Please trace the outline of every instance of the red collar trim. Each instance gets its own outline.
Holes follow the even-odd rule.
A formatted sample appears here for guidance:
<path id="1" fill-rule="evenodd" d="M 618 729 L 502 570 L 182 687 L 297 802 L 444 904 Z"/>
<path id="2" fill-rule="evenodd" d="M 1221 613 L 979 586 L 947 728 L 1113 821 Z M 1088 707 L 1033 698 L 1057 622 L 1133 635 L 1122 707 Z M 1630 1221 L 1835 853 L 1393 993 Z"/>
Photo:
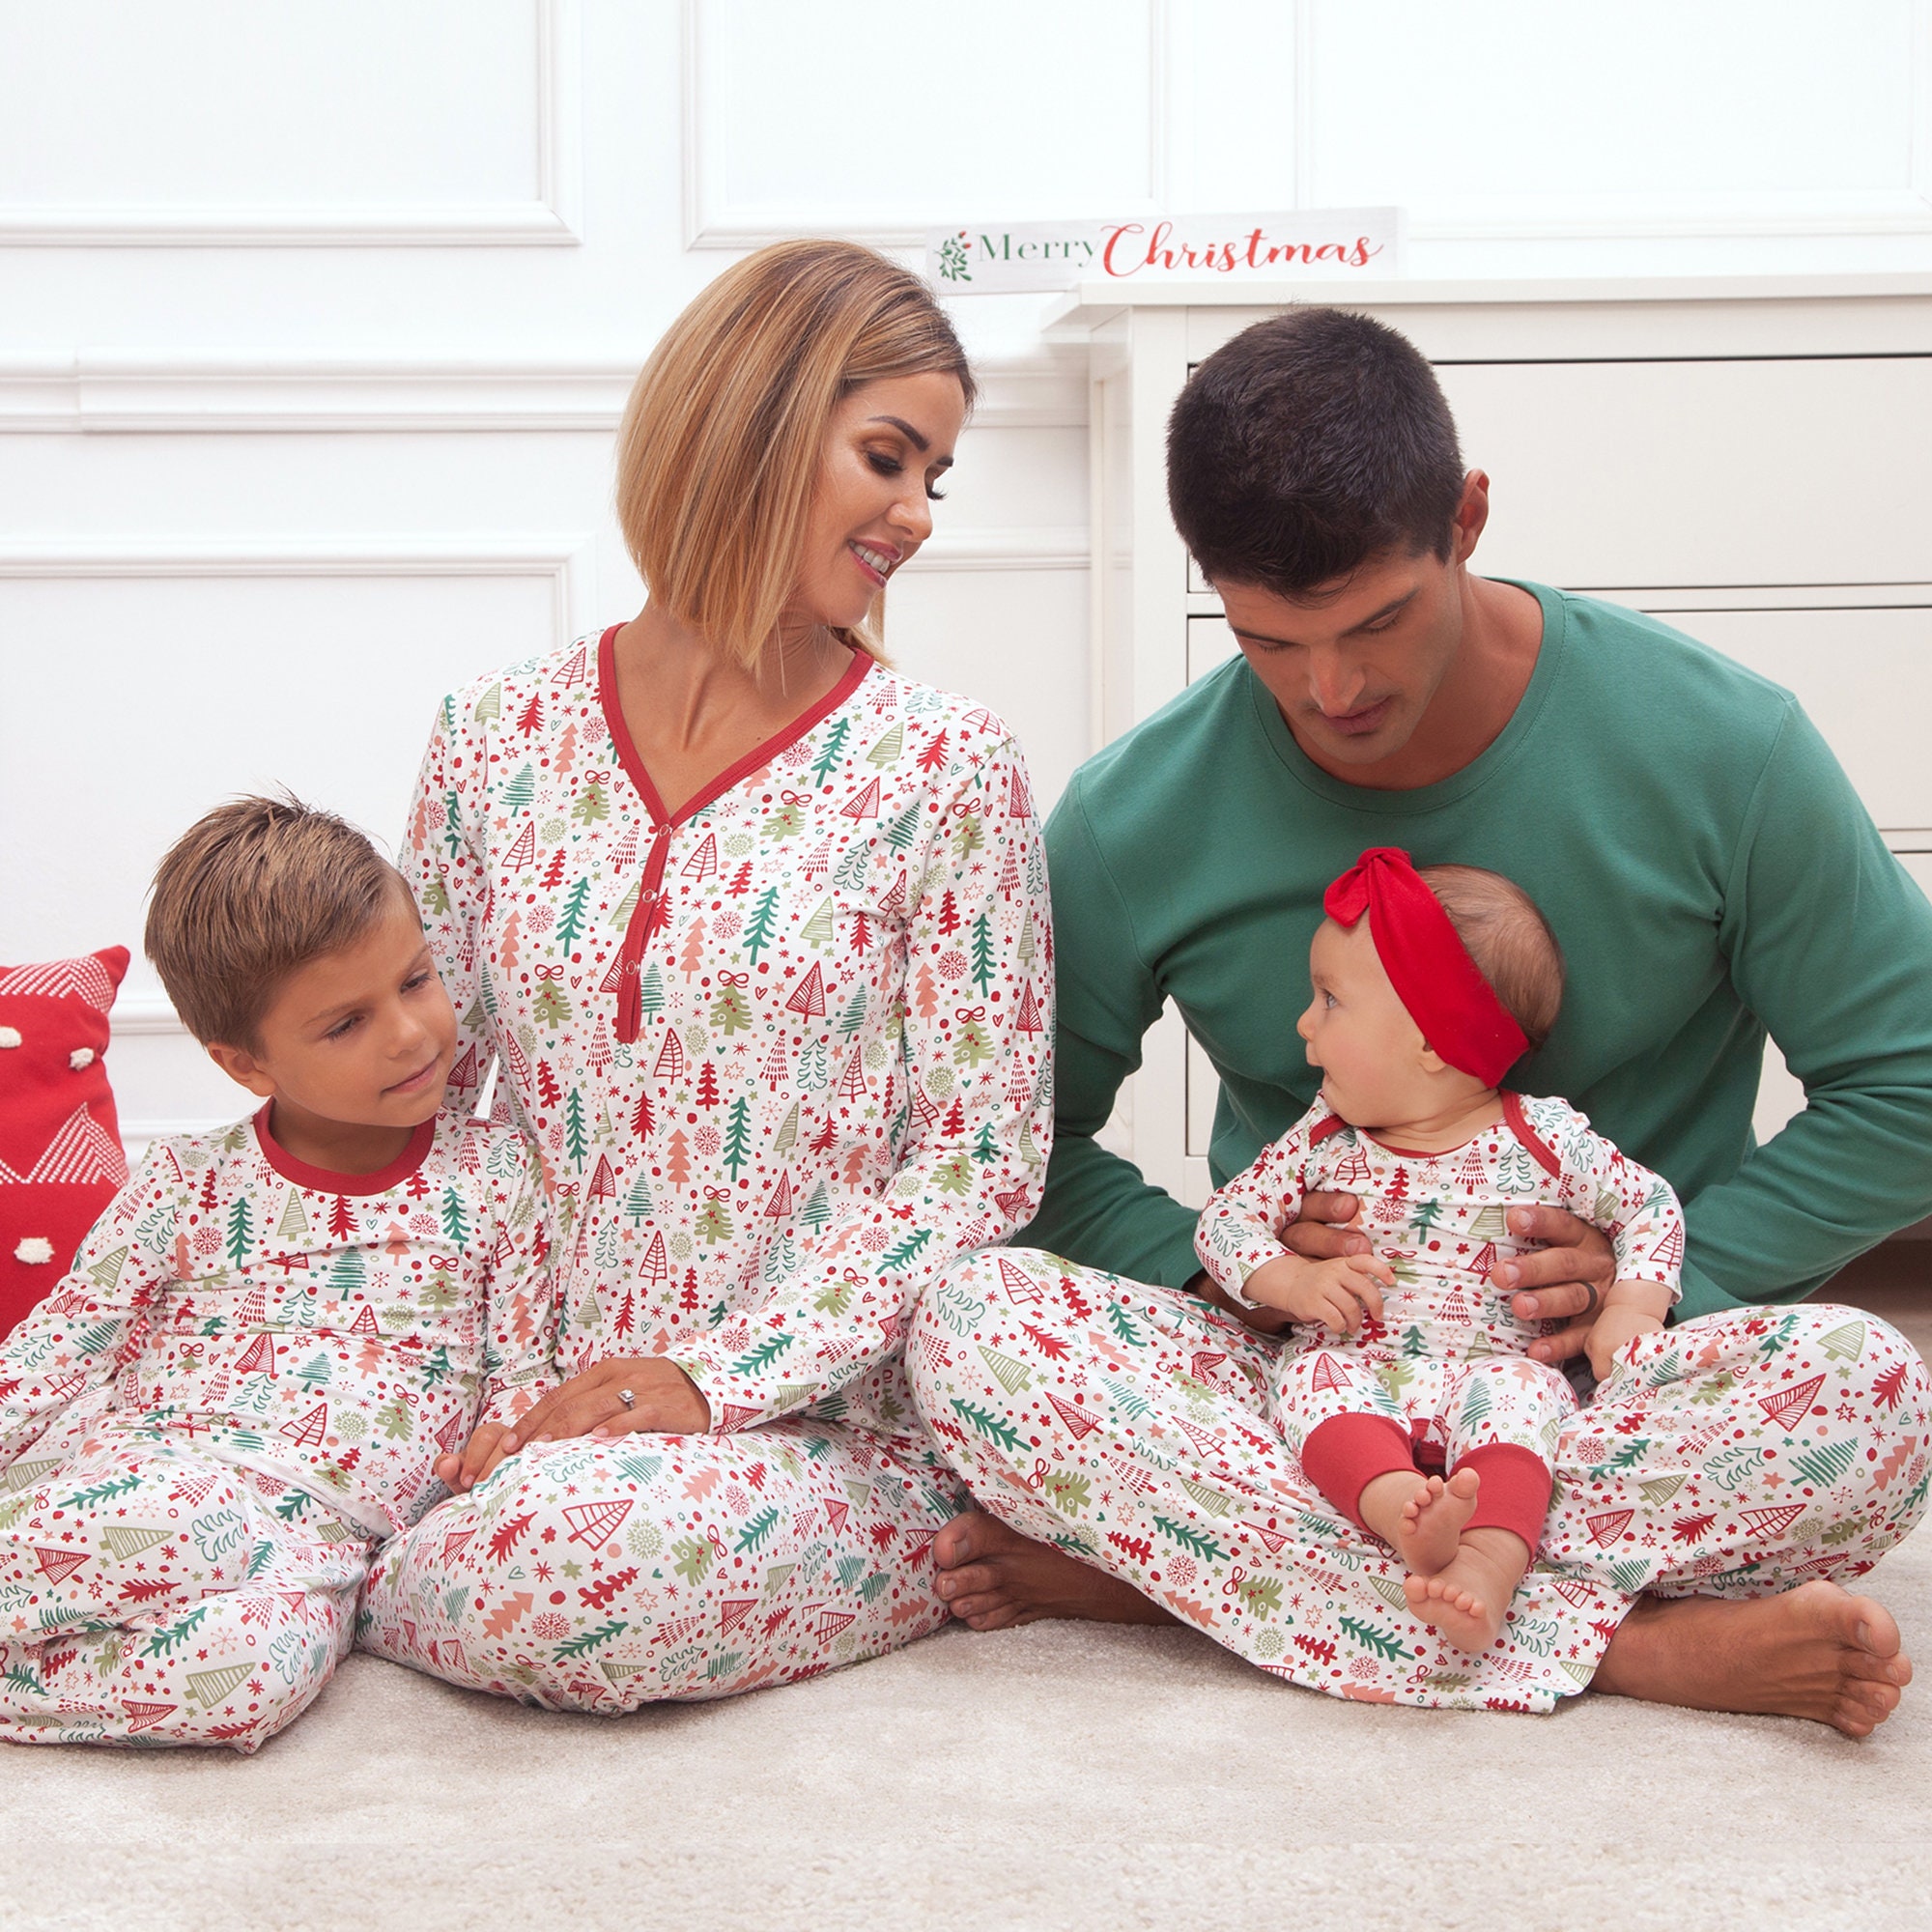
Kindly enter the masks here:
<path id="1" fill-rule="evenodd" d="M 422 1166 L 435 1137 L 438 1115 L 416 1125 L 401 1155 L 385 1168 L 363 1175 L 346 1175 L 316 1167 L 293 1157 L 270 1134 L 269 1122 L 272 1102 L 266 1103 L 252 1119 L 260 1151 L 272 1169 L 285 1179 L 311 1191 L 345 1196 L 367 1196 L 386 1192 L 404 1182 Z"/>
<path id="2" fill-rule="evenodd" d="M 638 752 L 623 716 L 616 686 L 614 641 L 621 625 L 613 624 L 601 636 L 598 651 L 599 700 L 620 762 L 643 800 L 655 826 L 681 825 L 813 729 L 849 698 L 871 669 L 874 660 L 859 649 L 851 648 L 852 662 L 829 693 L 779 732 L 750 752 L 681 807 L 674 816 L 668 812 Z"/>
<path id="3" fill-rule="evenodd" d="M 1511 1090 L 1500 1091 L 1504 1122 L 1517 1140 L 1552 1178 L 1561 1178 L 1562 1168 L 1556 1152 L 1531 1128 L 1522 1110 L 1520 1096 Z M 1406 1149 L 1377 1139 L 1363 1130 L 1358 1130 L 1362 1138 L 1397 1157 L 1423 1160 L 1443 1159 L 1467 1148 L 1479 1135 L 1454 1148 L 1434 1152 Z M 1310 1132 L 1310 1148 L 1319 1146 L 1348 1125 L 1339 1116 L 1331 1113 Z"/>

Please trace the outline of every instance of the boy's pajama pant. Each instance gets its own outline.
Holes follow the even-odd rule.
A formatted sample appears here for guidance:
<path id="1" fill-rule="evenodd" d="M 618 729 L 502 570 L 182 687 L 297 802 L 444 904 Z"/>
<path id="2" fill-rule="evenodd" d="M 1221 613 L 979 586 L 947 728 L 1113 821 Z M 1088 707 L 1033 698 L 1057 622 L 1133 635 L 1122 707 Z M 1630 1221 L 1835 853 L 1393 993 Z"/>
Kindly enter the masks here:
<path id="1" fill-rule="evenodd" d="M 551 1709 L 618 1714 L 660 1699 L 707 1699 L 808 1677 L 902 1646 L 946 1625 L 951 1613 L 934 1589 L 933 1537 L 969 1500 L 916 1421 L 896 1364 L 890 1373 L 912 1434 L 887 1435 L 847 1423 L 789 1418 L 725 1435 L 623 1435 L 609 1440 L 573 1439 L 517 1454 L 469 1492 L 446 1501 L 381 1550 L 368 1583 L 360 1637 L 364 1648 L 456 1683 Z"/>
<path id="2" fill-rule="evenodd" d="M 134 1746 L 224 1745 L 251 1753 L 313 1701 L 353 1641 L 355 1605 L 374 1543 L 367 1533 L 299 1490 L 196 1451 L 191 1442 L 155 1433 L 126 1432 L 91 1439 L 78 1455 L 45 1459 L 30 1448 L 0 1478 L 0 1739 L 19 1743 L 105 1743 Z"/>
<path id="3" fill-rule="evenodd" d="M 1481 1478 L 1478 1504 L 1466 1527 L 1501 1526 L 1520 1536 L 1533 1555 L 1539 1545 L 1551 1489 L 1550 1464 L 1562 1427 L 1578 1406 L 1575 1392 L 1561 1372 L 1522 1356 L 1492 1356 L 1459 1362 L 1343 1345 L 1316 1346 L 1281 1358 L 1273 1388 L 1273 1418 L 1307 1479 L 1332 1506 L 1364 1530 L 1357 1500 L 1368 1483 L 1385 1472 L 1419 1470 L 1431 1474 L 1472 1469 Z"/>
<path id="4" fill-rule="evenodd" d="M 1028 1536 L 1053 1542 L 1120 1577 L 1259 1666 L 1332 1694 L 1417 1705 L 1547 1710 L 1586 1684 L 1636 1594 L 1761 1597 L 1815 1577 L 1855 1578 L 1918 1522 L 1925 1511 L 1932 1384 L 1918 1353 L 1888 1323 L 1854 1309 L 1811 1304 L 1730 1311 L 1635 1339 L 1595 1398 L 1562 1427 L 1540 1554 L 1514 1599 L 1502 1635 L 1479 1657 L 1458 1650 L 1406 1611 L 1401 1566 L 1382 1543 L 1344 1520 L 1311 1484 L 1272 1412 L 1280 1347 L 1189 1295 L 1068 1265 L 1039 1251 L 1003 1249 L 966 1258 L 932 1288 L 914 1316 L 906 1356 L 919 1409 L 981 1505 Z"/>

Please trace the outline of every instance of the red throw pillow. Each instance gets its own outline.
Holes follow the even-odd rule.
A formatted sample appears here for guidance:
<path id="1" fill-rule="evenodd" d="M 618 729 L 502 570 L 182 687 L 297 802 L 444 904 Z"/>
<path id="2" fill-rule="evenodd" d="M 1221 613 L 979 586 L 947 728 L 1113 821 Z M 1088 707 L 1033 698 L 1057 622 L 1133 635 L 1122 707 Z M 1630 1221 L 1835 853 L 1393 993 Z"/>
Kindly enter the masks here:
<path id="1" fill-rule="evenodd" d="M 109 1010 L 129 960 L 128 949 L 114 946 L 93 955 L 0 969 L 0 1337 L 9 1332 L 62 1278 L 86 1234 L 128 1177 L 103 1056 L 109 1043 Z"/>

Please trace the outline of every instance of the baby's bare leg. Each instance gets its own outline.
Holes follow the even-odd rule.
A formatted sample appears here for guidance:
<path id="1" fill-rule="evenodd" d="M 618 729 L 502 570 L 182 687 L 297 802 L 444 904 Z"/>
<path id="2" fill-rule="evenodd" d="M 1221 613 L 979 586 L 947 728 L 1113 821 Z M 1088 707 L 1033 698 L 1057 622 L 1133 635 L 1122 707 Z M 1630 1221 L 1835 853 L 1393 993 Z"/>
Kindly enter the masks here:
<path id="1" fill-rule="evenodd" d="M 1455 1557 L 1436 1575 L 1406 1577 L 1405 1590 L 1411 1614 L 1438 1631 L 1445 1639 L 1470 1654 L 1487 1649 L 1498 1636 L 1511 1601 L 1528 1567 L 1531 1550 L 1519 1534 L 1494 1525 L 1463 1529 Z"/>

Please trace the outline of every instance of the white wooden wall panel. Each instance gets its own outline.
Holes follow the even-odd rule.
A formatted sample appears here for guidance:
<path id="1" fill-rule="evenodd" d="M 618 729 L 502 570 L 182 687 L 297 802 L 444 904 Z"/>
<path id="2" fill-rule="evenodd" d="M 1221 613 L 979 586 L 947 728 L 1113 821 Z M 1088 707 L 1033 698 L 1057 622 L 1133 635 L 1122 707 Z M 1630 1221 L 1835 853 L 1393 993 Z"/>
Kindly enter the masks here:
<path id="1" fill-rule="evenodd" d="M 1823 17 L 1795 0 L 1591 10 L 1476 0 L 1446 14 L 1419 0 L 1011 0 L 881 14 L 851 0 L 284 0 L 280 3 L 0 0 L 0 959 L 138 937 L 139 889 L 154 856 L 195 810 L 237 784 L 292 781 L 392 836 L 429 709 L 441 686 L 635 608 L 639 588 L 610 520 L 610 438 L 633 370 L 676 309 L 737 250 L 769 234 L 836 231 L 898 245 L 929 222 L 1394 199 L 1416 212 L 1411 265 L 1424 275 L 1793 272 L 1931 266 L 1932 48 L 1923 0 L 1865 0 Z M 960 301 L 955 313 L 989 380 L 928 552 L 891 598 L 890 645 L 906 669 L 984 699 L 1019 731 L 1045 803 L 1122 715 L 1094 668 L 1086 354 L 1042 343 L 1037 297 Z M 1910 493 L 1846 509 L 1841 477 L 1804 508 L 1773 487 L 1840 408 L 1879 413 L 1898 470 L 1923 485 L 1927 387 L 1918 375 L 1793 363 L 1783 424 L 1690 364 L 1610 382 L 1578 364 L 1550 370 L 1527 413 L 1486 370 L 1448 372 L 1472 447 L 1500 479 L 1488 563 L 1612 586 L 1684 584 L 1667 535 L 1710 508 L 1695 452 L 1653 480 L 1663 540 L 1639 544 L 1587 473 L 1540 500 L 1520 488 L 1539 415 L 1563 412 L 1622 451 L 1694 403 L 1767 480 L 1764 504 L 1727 513 L 1740 571 L 1829 524 L 1835 554 L 1925 544 Z M 130 1132 L 234 1110 L 136 967 L 114 1068 Z M 381 684 L 355 732 L 306 730 L 303 706 L 360 678 Z M 1488 325 L 1439 305 L 1414 317 L 1442 356 Z M 1735 355 L 1762 314 L 1717 310 L 1698 355 Z M 1127 372 L 1108 388 L 1147 413 L 1157 390 Z M 1869 784 L 1909 784 L 1890 751 L 1873 753 Z M 1140 514 L 1158 513 L 1158 479 L 1139 478 Z M 1150 1047 L 1177 1084 L 1179 1039 Z"/>

